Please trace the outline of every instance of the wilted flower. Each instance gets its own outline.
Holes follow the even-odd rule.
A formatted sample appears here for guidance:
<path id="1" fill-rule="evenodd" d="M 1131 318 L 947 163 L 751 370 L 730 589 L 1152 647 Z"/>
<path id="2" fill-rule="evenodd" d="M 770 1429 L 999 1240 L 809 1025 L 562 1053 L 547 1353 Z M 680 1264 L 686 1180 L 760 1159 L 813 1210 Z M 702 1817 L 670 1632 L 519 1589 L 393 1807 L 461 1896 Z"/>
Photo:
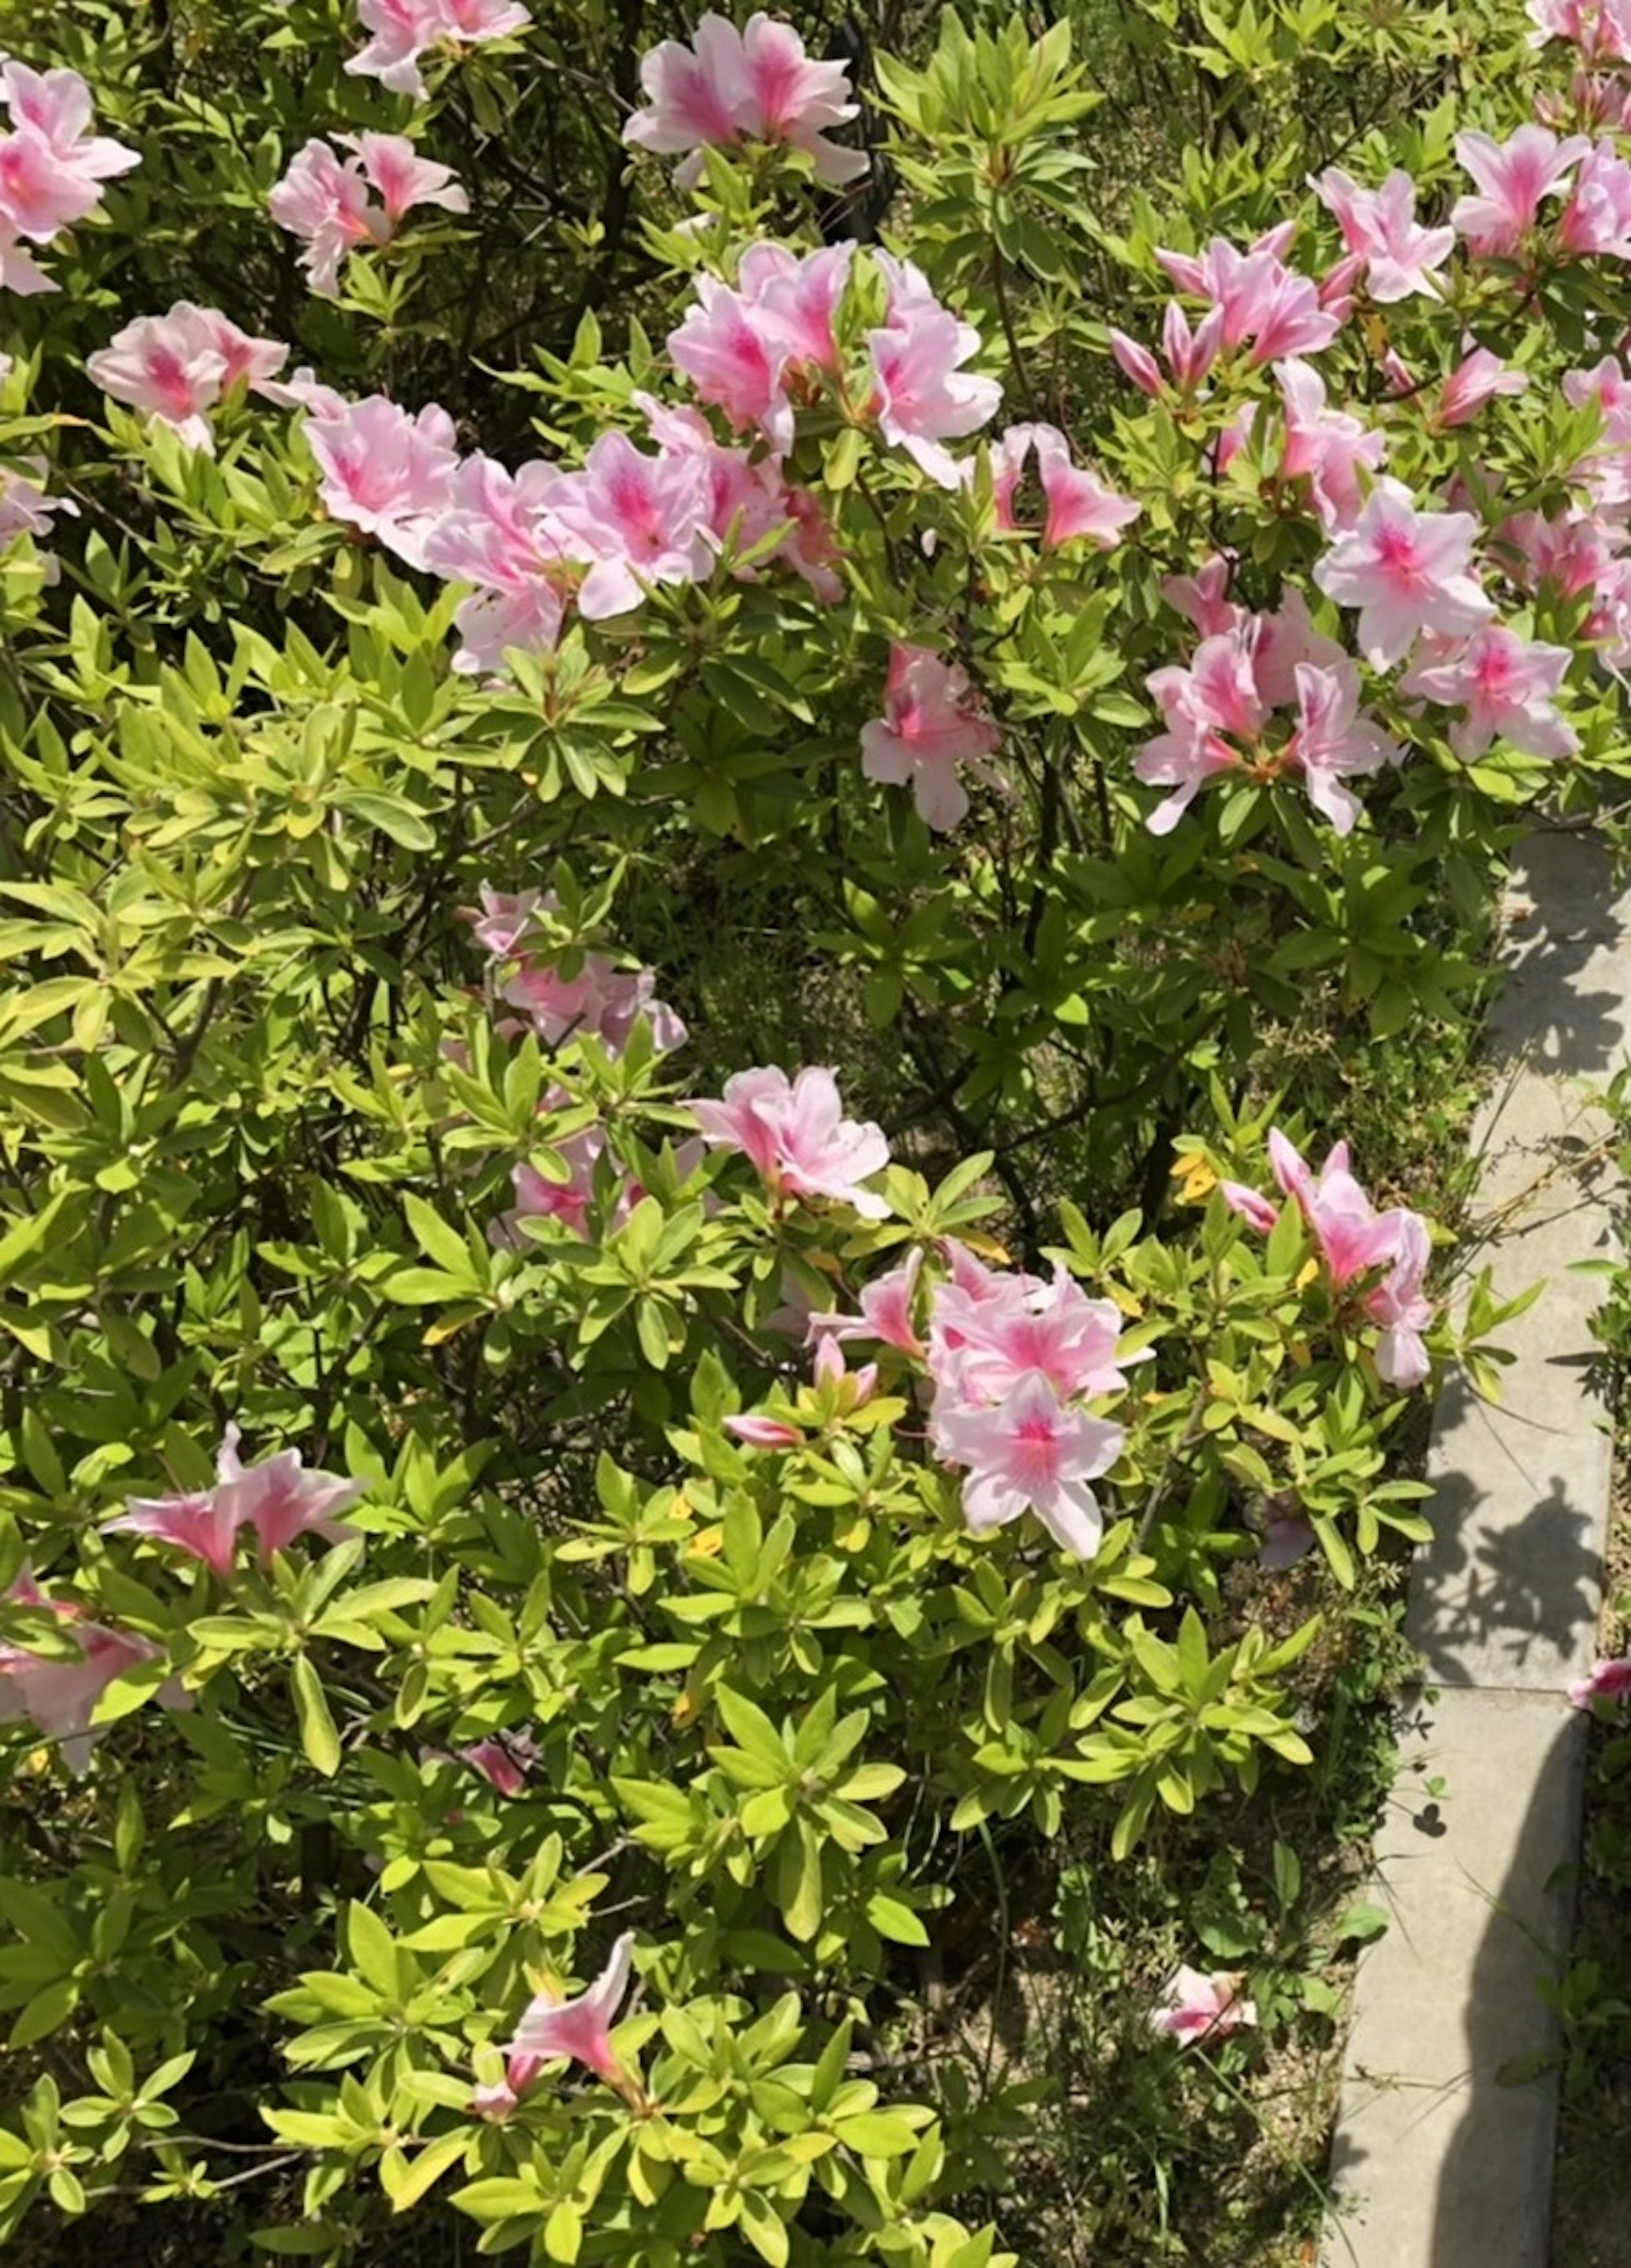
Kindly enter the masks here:
<path id="1" fill-rule="evenodd" d="M 1258 2023 L 1255 2003 L 1239 1997 L 1242 1978 L 1237 1972 L 1203 1973 L 1181 1963 L 1166 1984 L 1161 2001 L 1149 2014 L 1151 2029 L 1177 2039 L 1183 2045 Z"/>

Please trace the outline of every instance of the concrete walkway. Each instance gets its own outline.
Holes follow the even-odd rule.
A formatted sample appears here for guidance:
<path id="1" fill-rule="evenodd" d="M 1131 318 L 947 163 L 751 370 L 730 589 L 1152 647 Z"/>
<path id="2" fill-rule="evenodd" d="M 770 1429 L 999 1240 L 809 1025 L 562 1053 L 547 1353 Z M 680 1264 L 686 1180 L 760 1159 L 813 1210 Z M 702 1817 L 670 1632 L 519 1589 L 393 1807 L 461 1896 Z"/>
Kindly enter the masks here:
<path id="1" fill-rule="evenodd" d="M 1498 1337 L 1515 1355 L 1497 1410 L 1453 1387 L 1436 1410 L 1429 1462 L 1435 1536 L 1413 1571 L 1408 1626 L 1428 1672 L 1402 1743 L 1400 1776 L 1376 1846 L 1377 1897 L 1391 1910 L 1391 1928 L 1361 1959 L 1332 2168 L 1341 2212 L 1326 2230 L 1322 2268 L 1546 2268 L 1557 2100 L 1556 2073 L 1503 2085 L 1502 2067 L 1547 2054 L 1557 2032 L 1539 1988 L 1560 1974 L 1568 1940 L 1583 1797 L 1585 1719 L 1567 1704 L 1566 1689 L 1592 1661 L 1609 1506 L 1611 1444 L 1583 1373 L 1593 1348 L 1587 1318 L 1602 1293 L 1598 1279 L 1568 1271 L 1578 1259 L 1614 1256 L 1611 1207 L 1617 1184 L 1603 1146 L 1609 1123 L 1588 1094 L 1623 1063 L 1631 1042 L 1631 893 L 1614 898 L 1603 851 L 1590 836 L 1554 833 L 1534 838 L 1514 880 L 1503 958 L 1509 974 L 1488 1034 L 1499 1083 L 1473 1138 L 1484 1162 L 1473 1214 L 1496 1232 L 1487 1257 L 1502 1293 L 1546 1279 L 1542 1297 Z"/>

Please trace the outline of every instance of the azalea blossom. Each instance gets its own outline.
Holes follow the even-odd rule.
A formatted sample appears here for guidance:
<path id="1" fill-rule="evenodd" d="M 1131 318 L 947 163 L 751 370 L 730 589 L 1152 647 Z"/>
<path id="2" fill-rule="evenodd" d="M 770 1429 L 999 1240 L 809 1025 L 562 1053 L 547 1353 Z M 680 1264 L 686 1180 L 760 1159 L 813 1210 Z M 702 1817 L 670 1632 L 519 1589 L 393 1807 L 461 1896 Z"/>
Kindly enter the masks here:
<path id="1" fill-rule="evenodd" d="M 777 1066 L 746 1070 L 727 1080 L 722 1099 L 695 1100 L 690 1105 L 706 1145 L 744 1151 L 772 1192 L 801 1198 L 824 1197 L 848 1204 L 866 1219 L 884 1219 L 889 1211 L 886 1199 L 862 1185 L 889 1163 L 889 1146 L 882 1130 L 872 1123 L 845 1119 L 833 1071 L 823 1067 L 806 1067 L 792 1080 Z"/>
<path id="2" fill-rule="evenodd" d="M 936 1389 L 935 1412 L 957 1404 L 988 1406 L 1003 1401 L 1030 1373 L 1042 1375 L 1063 1400 L 1121 1392 L 1126 1388 L 1125 1366 L 1133 1359 L 1118 1351 L 1123 1322 L 1113 1301 L 1089 1300 L 1069 1272 L 1056 1264 L 1051 1281 L 1024 1272 L 988 1270 L 962 1248 L 953 1247 L 951 1278 L 936 1285 L 931 1305 L 928 1364 Z"/>
<path id="3" fill-rule="evenodd" d="M 1359 714 L 1362 685 L 1354 666 L 1345 659 L 1328 669 L 1299 663 L 1295 670 L 1298 721 L 1287 748 L 1287 762 L 1303 775 L 1310 799 L 1340 836 L 1350 833 L 1361 813 L 1361 805 L 1342 783 L 1347 777 L 1369 774 L 1404 760 L 1399 746 Z"/>
<path id="4" fill-rule="evenodd" d="M 247 1468 L 238 1455 L 239 1428 L 229 1423 L 218 1454 L 215 1487 L 162 1499 L 129 1498 L 125 1512 L 102 1522 L 105 1533 L 133 1533 L 163 1542 L 202 1561 L 224 1580 L 232 1571 L 238 1531 L 246 1526 L 254 1529 L 260 1565 L 269 1566 L 275 1553 L 287 1550 L 300 1535 L 314 1531 L 335 1542 L 352 1534 L 334 1518 L 364 1493 L 365 1484 L 319 1470 L 306 1471 L 298 1448 L 282 1452 Z"/>
<path id="5" fill-rule="evenodd" d="M 833 187 L 856 179 L 868 169 L 867 154 L 831 142 L 829 132 L 858 114 L 842 63 L 810 59 L 793 26 L 756 11 L 741 31 L 727 18 L 709 11 L 701 17 L 690 45 L 666 40 L 640 60 L 640 79 L 648 102 L 631 117 L 624 128 L 624 141 L 657 154 L 684 154 L 675 180 L 687 190 L 701 177 L 705 148 L 729 148 L 744 142 L 788 145 L 809 156 L 816 180 Z"/>
<path id="6" fill-rule="evenodd" d="M 875 251 L 873 258 L 884 275 L 889 294 L 885 324 L 867 334 L 875 390 L 872 407 L 884 439 L 904 449 L 929 478 L 948 490 L 958 486 L 962 475 L 944 441 L 970 434 L 990 421 L 1000 406 L 1002 387 L 997 379 L 964 373 L 961 366 L 980 350 L 979 335 L 935 298 L 922 274 L 912 263 Z"/>
<path id="7" fill-rule="evenodd" d="M 1182 2046 L 1258 2023 L 1255 2002 L 1239 1997 L 1243 1979 L 1237 1972 L 1203 1973 L 1181 1963 L 1164 1986 L 1162 1999 L 1149 2014 L 1150 2028 L 1159 2034 L 1176 2038 Z"/>
<path id="8" fill-rule="evenodd" d="M 1610 1660 L 1598 1659 L 1585 1678 L 1571 1682 L 1567 1689 L 1569 1701 L 1577 1709 L 1590 1710 L 1598 1698 L 1620 1701 L 1631 1694 L 1631 1653 Z"/>
<path id="9" fill-rule="evenodd" d="M 1115 547 L 1122 529 L 1140 514 L 1140 505 L 1107 488 L 1091 471 L 1073 465 L 1067 438 L 1057 427 L 1044 423 L 1010 426 L 992 446 L 991 457 L 998 526 L 1009 532 L 1018 527 L 1014 498 L 1029 456 L 1035 453 L 1045 509 L 1042 548 L 1052 549 L 1081 538 L 1103 550 Z"/>
<path id="10" fill-rule="evenodd" d="M 1465 711 L 1450 727 L 1450 745 L 1464 762 L 1473 762 L 1498 736 L 1525 755 L 1561 760 L 1578 753 L 1578 735 L 1557 711 L 1554 697 L 1566 677 L 1573 657 L 1567 648 L 1524 640 L 1505 625 L 1490 623 L 1461 644 L 1439 640 L 1428 658 L 1418 659 L 1399 681 L 1399 690 L 1443 706 Z"/>
<path id="11" fill-rule="evenodd" d="M 1353 526 L 1362 509 L 1365 496 L 1360 469 L 1374 475 L 1386 453 L 1385 437 L 1350 415 L 1329 409 L 1325 380 L 1312 365 L 1293 357 L 1274 365 L 1284 401 L 1286 426 L 1280 472 L 1287 479 L 1307 478 L 1316 512 L 1328 534 Z"/>
<path id="12" fill-rule="evenodd" d="M 608 431 L 593 442 L 580 470 L 560 476 L 550 508 L 564 544 L 577 558 L 591 563 L 576 596 L 579 610 L 587 620 L 601 620 L 638 607 L 648 585 L 671 585 L 706 579 L 715 556 L 712 534 L 710 463 L 701 452 L 667 451 L 647 457 L 624 432 Z"/>
<path id="13" fill-rule="evenodd" d="M 1572 136 L 1561 142 L 1550 130 L 1537 125 L 1524 125 L 1502 144 L 1480 132 L 1467 130 L 1455 136 L 1456 154 L 1476 184 L 1476 193 L 1460 197 L 1451 213 L 1451 223 L 1474 253 L 1486 257 L 1509 257 L 1517 251 L 1521 239 L 1536 225 L 1541 203 L 1565 186 L 1571 169 L 1592 147 L 1585 136 Z"/>
<path id="14" fill-rule="evenodd" d="M 1562 251 L 1631 259 L 1631 166 L 1619 155 L 1611 139 L 1598 140 L 1583 160 L 1558 226 L 1557 241 Z"/>
<path id="15" fill-rule="evenodd" d="M 1288 245 L 1295 225 L 1288 223 L 1266 233 L 1244 253 L 1221 238 L 1213 238 L 1205 254 L 1197 257 L 1157 248 L 1156 257 L 1179 288 L 1209 300 L 1220 317 L 1218 343 L 1229 350 L 1250 343 L 1249 362 L 1255 365 L 1319 351 L 1335 338 L 1342 325 L 1339 314 L 1324 306 L 1315 283 L 1287 268 L 1280 255 Z"/>
<path id="16" fill-rule="evenodd" d="M 548 2063 L 565 2058 L 579 2060 L 620 2092 L 630 2092 L 632 2083 L 617 2059 L 610 2037 L 610 2029 L 629 1986 L 634 1937 L 631 1932 L 618 1936 L 602 1971 L 583 1992 L 565 2001 L 545 1992 L 534 1998 L 524 2012 L 513 2039 L 502 2050 L 507 2060 L 504 2081 L 476 2089 L 471 2107 L 485 2118 L 501 2121 L 510 2116 Z"/>
<path id="17" fill-rule="evenodd" d="M 1339 603 L 1361 609 L 1357 637 L 1366 658 L 1376 667 L 1400 659 L 1423 630 L 1453 636 L 1472 634 L 1492 617 L 1494 607 L 1473 578 L 1471 561 L 1480 524 L 1472 514 L 1419 510 L 1404 484 L 1384 475 L 1377 479 L 1353 528 L 1340 534 L 1312 571 L 1318 587 Z"/>
<path id="18" fill-rule="evenodd" d="M 1470 422 L 1490 400 L 1501 395 L 1515 395 L 1527 389 L 1527 373 L 1511 369 L 1490 350 L 1464 339 L 1464 357 L 1446 379 L 1432 421 L 1441 430 L 1450 430 Z"/>
<path id="19" fill-rule="evenodd" d="M 453 421 L 444 409 L 432 403 L 415 415 L 380 394 L 347 405 L 337 417 L 308 417 L 303 431 L 322 475 L 319 492 L 330 518 L 373 534 L 410 567 L 426 566 L 428 540 L 451 499 L 458 460 Z"/>
<path id="20" fill-rule="evenodd" d="M 343 66 L 349 74 L 376 77 L 389 91 L 423 99 L 428 92 L 419 68 L 419 57 L 437 47 L 460 48 L 507 36 L 526 28 L 532 22 L 528 10 L 513 0 L 358 0 L 358 20 L 370 36 L 365 47 Z"/>
<path id="21" fill-rule="evenodd" d="M 1086 1558 L 1094 1556 L 1103 1537 L 1103 1519 L 1090 1482 L 1113 1466 L 1125 1440 L 1123 1428 L 1065 1405 L 1051 1381 L 1038 1371 L 1026 1371 L 999 1403 L 985 1405 L 958 1401 L 942 1410 L 937 1401 L 934 1428 L 934 1447 L 943 1462 L 966 1469 L 961 1502 L 969 1528 L 980 1534 L 1012 1521 L 1028 1509 L 1036 1513 L 1062 1549 Z"/>
<path id="22" fill-rule="evenodd" d="M 468 211 L 468 198 L 447 166 L 419 158 L 407 136 L 368 132 L 336 137 L 354 154 L 343 158 L 327 141 L 308 139 L 269 195 L 269 212 L 279 225 L 303 240 L 301 261 L 313 291 L 321 296 L 336 296 L 339 268 L 347 254 L 360 244 L 385 244 L 408 210 L 417 204 L 434 204 L 454 212 Z"/>
<path id="23" fill-rule="evenodd" d="M 820 1336 L 822 1344 L 870 1338 L 918 1358 L 926 1352 L 913 1320 L 914 1299 L 924 1256 L 921 1248 L 913 1248 L 904 1263 L 877 1277 L 861 1289 L 859 1313 L 850 1316 L 838 1312 L 810 1313 L 807 1319 L 807 1332 Z"/>
<path id="24" fill-rule="evenodd" d="M 883 784 L 911 785 L 917 811 L 931 829 L 942 832 L 957 825 L 968 813 L 969 798 L 956 768 L 967 762 L 979 777 L 993 777 L 985 762 L 1000 744 L 996 727 L 973 708 L 970 681 L 963 669 L 920 647 L 897 644 L 891 647 L 885 691 L 884 716 L 864 725 L 861 735 L 862 769 L 867 777 Z"/>
<path id="25" fill-rule="evenodd" d="M 1631 62 L 1631 0 L 1528 0 L 1528 13 L 1536 28 L 1531 35 L 1531 45 L 1539 48 L 1554 37 L 1575 43 L 1587 61 Z"/>
<path id="26" fill-rule="evenodd" d="M 116 333 L 107 346 L 86 357 L 85 372 L 107 395 L 171 426 L 188 446 L 213 454 L 214 434 L 209 413 L 240 379 L 255 387 L 281 369 L 289 350 L 282 342 L 249 337 L 219 311 L 178 301 L 162 316 L 139 317 Z"/>
<path id="27" fill-rule="evenodd" d="M 560 476 L 555 466 L 535 460 L 513 473 L 479 452 L 457 465 L 447 488 L 446 502 L 424 528 L 424 562 L 432 573 L 476 586 L 454 615 L 461 642 L 452 666 L 459 674 L 484 674 L 501 673 L 509 650 L 539 653 L 554 650 L 564 620 L 575 572 L 566 556 L 565 534 L 554 519 L 551 504 Z"/>
<path id="28" fill-rule="evenodd" d="M 1415 223 L 1415 183 L 1408 173 L 1398 168 L 1389 173 L 1380 190 L 1368 190 L 1356 184 L 1340 167 L 1328 167 L 1311 185 L 1337 219 L 1347 252 L 1362 261 L 1367 287 L 1372 300 L 1387 305 L 1416 295 L 1435 295 L 1439 272 L 1452 252 L 1457 236 L 1453 226 L 1426 230 Z"/>
<path id="29" fill-rule="evenodd" d="M 0 1722 L 26 1717 L 43 1738 L 59 1743 L 63 1762 L 77 1778 L 87 1769 L 90 1753 L 104 1730 L 90 1722 L 100 1697 L 113 1680 L 159 1653 L 159 1647 L 134 1633 L 117 1631 L 88 1618 L 81 1602 L 48 1598 L 26 1568 L 5 1595 L 10 1602 L 48 1613 L 60 1620 L 77 1651 L 67 1656 L 36 1653 L 25 1646 L 0 1641 Z M 187 1706 L 180 1687 L 173 1683 L 159 1696 L 166 1706 Z"/>
<path id="30" fill-rule="evenodd" d="M 1280 1189 L 1295 1200 L 1320 1251 L 1332 1289 L 1340 1293 L 1381 1270 L 1387 1272 L 1363 1291 L 1359 1302 L 1367 1316 L 1383 1327 L 1374 1354 L 1379 1376 L 1406 1391 L 1427 1380 L 1432 1365 L 1421 1334 L 1431 1325 L 1434 1311 L 1423 1288 L 1431 1257 L 1431 1233 L 1421 1216 L 1402 1206 L 1379 1212 L 1352 1174 L 1347 1143 L 1334 1145 L 1317 1176 L 1280 1130 L 1273 1129 L 1267 1145 L 1273 1174 Z M 1221 1185 L 1226 1203 L 1260 1230 L 1267 1231 L 1277 1218 L 1271 1201 L 1232 1182 Z"/>
<path id="31" fill-rule="evenodd" d="M 92 135 L 92 98 L 81 75 L 65 67 L 38 72 L 15 60 L 0 61 L 0 103 L 9 114 L 11 129 L 0 136 L 0 288 L 27 295 L 56 290 L 49 276 L 22 247 L 23 239 L 42 246 L 87 217 L 100 204 L 102 182 L 137 166 L 139 154 L 107 137 Z"/>
<path id="32" fill-rule="evenodd" d="M 532 1736 L 525 1732 L 509 1732 L 488 1736 L 456 1749 L 455 1756 L 479 1773 L 498 1793 L 512 1799 L 523 1793 L 532 1766 L 538 1759 L 540 1752 Z"/>

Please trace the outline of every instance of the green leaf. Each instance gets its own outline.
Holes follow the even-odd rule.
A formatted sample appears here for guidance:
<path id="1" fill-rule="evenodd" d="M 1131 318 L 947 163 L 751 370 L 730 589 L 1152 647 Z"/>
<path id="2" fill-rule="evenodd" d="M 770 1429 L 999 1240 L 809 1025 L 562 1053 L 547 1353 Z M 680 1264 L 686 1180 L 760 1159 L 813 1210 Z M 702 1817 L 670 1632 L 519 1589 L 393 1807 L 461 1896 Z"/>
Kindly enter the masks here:
<path id="1" fill-rule="evenodd" d="M 332 1777 L 338 1768 L 342 1753 L 340 1742 L 320 1677 L 308 1655 L 302 1653 L 296 1656 L 291 1670 L 292 1692 L 303 1750 L 314 1769 L 324 1777 Z"/>

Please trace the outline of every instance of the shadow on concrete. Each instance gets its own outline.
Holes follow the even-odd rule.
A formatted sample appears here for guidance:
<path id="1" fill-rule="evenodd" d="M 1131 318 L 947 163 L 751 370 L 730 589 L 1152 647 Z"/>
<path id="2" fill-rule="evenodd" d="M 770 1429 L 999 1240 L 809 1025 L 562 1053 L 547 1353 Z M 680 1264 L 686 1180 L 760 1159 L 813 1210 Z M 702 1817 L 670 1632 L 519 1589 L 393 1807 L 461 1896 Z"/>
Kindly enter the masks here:
<path id="1" fill-rule="evenodd" d="M 1601 1577 L 1601 1513 L 1581 1482 L 1554 1472 L 1544 1484 L 1529 1481 L 1530 1509 L 1496 1523 L 1477 1518 L 1486 1496 L 1464 1472 L 1438 1475 L 1431 1506 L 1434 1536 L 1418 1553 L 1409 1635 L 1422 1654 L 1429 1678 L 1442 1682 L 1558 1686 L 1575 1675 L 1582 1630 L 1596 1624 Z M 1470 1388 L 1458 1379 L 1442 1397 L 1440 1423 L 1479 1423 Z M 1503 1447 L 1510 1445 L 1510 1423 L 1503 1430 Z"/>

